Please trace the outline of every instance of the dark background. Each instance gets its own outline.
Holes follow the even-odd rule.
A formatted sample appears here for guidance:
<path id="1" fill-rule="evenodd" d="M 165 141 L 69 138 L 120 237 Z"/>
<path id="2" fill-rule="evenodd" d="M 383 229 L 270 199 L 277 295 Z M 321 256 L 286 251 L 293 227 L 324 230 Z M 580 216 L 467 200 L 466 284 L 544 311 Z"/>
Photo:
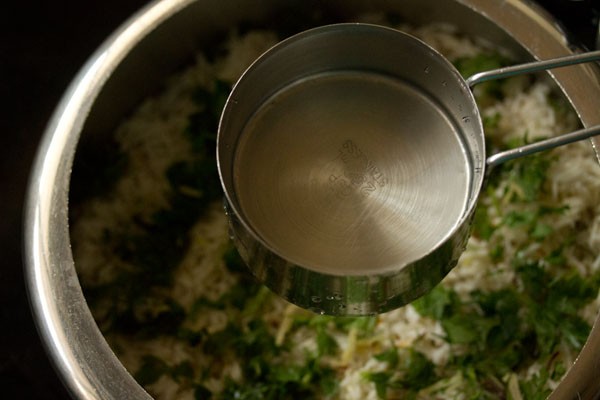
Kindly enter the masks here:
<path id="1" fill-rule="evenodd" d="M 21 210 L 29 171 L 39 139 L 50 116 L 65 89 L 84 62 L 111 32 L 148 1 L 144 0 L 49 0 L 38 2 L 7 0 L 0 5 L 0 93 L 3 106 L 0 115 L 0 387 L 2 399 L 63 399 L 68 397 L 46 357 L 30 314 L 23 278 L 21 255 Z M 599 11 L 597 0 L 548 0 L 541 3 L 561 19 L 573 36 L 591 48 L 594 44 Z"/>

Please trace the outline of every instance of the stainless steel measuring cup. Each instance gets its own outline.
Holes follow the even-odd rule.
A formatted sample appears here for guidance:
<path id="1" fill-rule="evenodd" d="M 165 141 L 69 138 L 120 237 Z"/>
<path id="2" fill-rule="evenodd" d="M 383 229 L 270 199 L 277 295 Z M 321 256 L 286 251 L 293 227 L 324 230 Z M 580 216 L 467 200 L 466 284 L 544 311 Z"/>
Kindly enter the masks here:
<path id="1" fill-rule="evenodd" d="M 258 279 L 284 298 L 304 308 L 331 315 L 362 315 L 384 312 L 406 304 L 431 290 L 456 264 L 468 241 L 472 217 L 484 179 L 485 166 L 600 133 L 597 127 L 486 158 L 484 133 L 479 112 L 469 85 L 492 78 L 584 61 L 580 59 L 564 59 L 553 64 L 534 63 L 475 76 L 467 82 L 441 54 L 421 41 L 397 30 L 366 24 L 336 24 L 313 29 L 291 37 L 266 52 L 243 75 L 233 89 L 222 114 L 217 141 L 217 158 L 232 235 L 240 254 Z M 600 54 L 587 53 L 585 60 L 600 58 Z"/>

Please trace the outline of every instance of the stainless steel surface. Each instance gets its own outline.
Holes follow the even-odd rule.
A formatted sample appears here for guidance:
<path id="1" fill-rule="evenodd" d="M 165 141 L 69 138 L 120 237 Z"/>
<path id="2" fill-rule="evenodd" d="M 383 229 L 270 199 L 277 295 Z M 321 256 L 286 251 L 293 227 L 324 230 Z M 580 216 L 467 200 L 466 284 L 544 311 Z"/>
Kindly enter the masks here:
<path id="1" fill-rule="evenodd" d="M 134 16 L 101 46 L 73 81 L 46 130 L 31 177 L 26 212 L 24 247 L 27 281 L 32 308 L 50 357 L 75 399 L 143 399 L 149 397 L 122 367 L 104 340 L 88 310 L 76 276 L 69 244 L 67 213 L 67 196 L 71 163 L 80 135 L 99 138 L 129 112 L 134 104 L 160 85 L 166 74 L 179 66 L 198 48 L 210 41 L 215 32 L 222 32 L 242 20 L 268 21 L 282 2 L 270 1 L 251 2 L 193 1 L 166 0 L 154 3 Z M 391 10 L 402 18 L 416 23 L 443 21 L 454 23 L 467 33 L 478 34 L 510 49 L 525 59 L 532 58 L 542 59 L 568 54 L 573 50 L 553 20 L 529 3 L 515 0 L 492 2 L 485 0 L 435 1 L 431 0 L 375 1 L 332 0 L 320 3 L 324 8 L 335 9 L 339 18 L 331 22 L 350 21 L 355 13 L 365 11 Z M 597 398 L 600 393 L 600 328 L 597 322 L 574 366 L 552 394 L 552 399 Z M 570 67 L 568 72 L 559 70 L 552 74 L 577 111 L 584 125 L 588 126 L 600 124 L 600 74 L 596 65 Z M 139 66 L 143 66 L 145 73 L 139 75 Z"/>
<path id="2" fill-rule="evenodd" d="M 505 78 L 521 74 L 529 73 L 574 65 L 600 60 L 600 50 L 566 56 L 545 60 L 538 61 L 517 65 L 510 66 L 491 71 L 485 71 L 477 73 L 465 80 L 470 87 L 486 81 Z"/>
<path id="3" fill-rule="evenodd" d="M 223 112 L 217 143 L 217 153 L 222 182 L 232 211 L 256 242 L 237 243 L 244 249 L 260 247 L 260 251 L 243 251 L 246 261 L 271 289 L 293 303 L 334 315 L 359 315 L 384 312 L 408 303 L 434 287 L 455 264 L 466 240 L 464 225 L 468 223 L 482 182 L 485 152 L 481 123 L 475 101 L 460 74 L 440 54 L 416 38 L 395 30 L 367 24 L 335 24 L 303 32 L 275 46 L 252 65 L 235 86 Z M 286 278 L 299 273 L 310 274 L 310 286 L 302 280 Z M 271 261 L 281 257 L 286 266 Z M 248 237 L 234 229 L 234 236 Z M 313 298 L 331 300 L 314 302 Z"/>
<path id="4" fill-rule="evenodd" d="M 583 129 L 542 140 L 516 148 L 497 153 L 486 158 L 486 164 L 489 168 L 507 161 L 554 148 L 594 137 L 600 134 L 600 126 L 594 126 L 592 127 Z"/>
<path id="5" fill-rule="evenodd" d="M 343 276 L 389 272 L 423 256 L 440 243 L 461 217 L 468 198 L 470 175 L 462 166 L 469 163 L 455 126 L 428 95 L 401 81 L 366 72 L 344 72 L 311 77 L 285 88 L 269 99 L 251 118 L 241 134 L 236 148 L 233 189 L 241 213 L 259 237 L 271 248 L 292 262 L 329 274 Z"/>

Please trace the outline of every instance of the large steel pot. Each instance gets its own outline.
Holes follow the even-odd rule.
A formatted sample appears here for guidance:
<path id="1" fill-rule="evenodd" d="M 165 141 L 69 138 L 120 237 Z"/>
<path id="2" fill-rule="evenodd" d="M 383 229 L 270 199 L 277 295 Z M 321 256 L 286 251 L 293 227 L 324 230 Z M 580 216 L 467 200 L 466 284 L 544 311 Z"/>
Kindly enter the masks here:
<path id="1" fill-rule="evenodd" d="M 103 132 L 109 132 L 127 112 L 147 94 L 158 87 L 163 78 L 189 60 L 194 52 L 240 21 L 270 21 L 292 3 L 265 0 L 228 2 L 212 0 L 163 0 L 151 3 L 118 29 L 92 56 L 72 82 L 47 127 L 32 172 L 26 208 L 24 245 L 27 281 L 32 308 L 39 331 L 56 368 L 73 397 L 81 399 L 141 399 L 150 397 L 126 371 L 107 344 L 88 309 L 75 270 L 68 231 L 68 199 L 72 163 L 80 140 L 102 140 Z M 416 23 L 443 21 L 457 24 L 463 31 L 477 34 L 512 49 L 524 59 L 545 59 L 571 53 L 573 49 L 556 23 L 536 6 L 525 1 L 454 0 L 352 1 L 329 0 L 317 2 L 297 2 L 332 17 L 332 22 L 348 21 L 357 12 L 372 10 L 387 10 Z M 597 322 L 576 362 L 550 397 L 554 399 L 591 399 L 600 397 L 600 323 Z M 575 108 L 583 124 L 587 126 L 600 124 L 600 71 L 597 65 L 581 65 L 551 73 Z"/>

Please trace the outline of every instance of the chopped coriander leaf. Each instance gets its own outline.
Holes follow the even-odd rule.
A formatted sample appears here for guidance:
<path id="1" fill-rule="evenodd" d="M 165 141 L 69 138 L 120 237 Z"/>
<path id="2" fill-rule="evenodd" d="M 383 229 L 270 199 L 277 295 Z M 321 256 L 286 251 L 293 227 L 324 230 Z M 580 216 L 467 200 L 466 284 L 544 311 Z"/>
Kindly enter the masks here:
<path id="1" fill-rule="evenodd" d="M 497 53 L 481 53 L 475 56 L 460 58 L 454 62 L 455 66 L 463 76 L 466 78 L 480 72 L 499 68 L 509 64 L 509 60 Z"/>
<path id="2" fill-rule="evenodd" d="M 317 334 L 316 339 L 318 352 L 318 356 L 331 355 L 335 355 L 338 349 L 338 345 L 336 341 L 327 331 L 325 327 L 319 326 L 317 329 Z"/>
<path id="3" fill-rule="evenodd" d="M 539 206 L 539 213 L 541 216 L 548 215 L 560 215 L 565 213 L 570 207 L 567 205 L 555 207 L 551 207 L 543 204 Z"/>
<path id="4" fill-rule="evenodd" d="M 187 380 L 192 380 L 194 375 L 194 368 L 190 361 L 184 361 L 174 366 L 170 369 L 170 373 L 174 380 L 179 382 Z"/>
<path id="5" fill-rule="evenodd" d="M 447 310 L 457 303 L 456 295 L 457 294 L 441 285 L 437 285 L 432 291 L 413 302 L 412 305 L 420 314 L 434 319 L 439 320 L 449 311 Z"/>
<path id="6" fill-rule="evenodd" d="M 484 206 L 476 208 L 473 223 L 473 235 L 481 239 L 485 240 L 489 240 L 496 229 L 496 228 L 492 223 L 488 215 L 488 211 Z"/>
<path id="7" fill-rule="evenodd" d="M 374 384 L 377 394 L 380 399 L 385 399 L 389 384 L 392 374 L 389 372 L 368 372 L 363 374 L 363 378 L 370 382 Z"/>
<path id="8" fill-rule="evenodd" d="M 446 333 L 448 342 L 456 344 L 466 344 L 475 343 L 481 340 L 482 334 L 480 331 L 480 327 L 477 320 L 473 319 L 472 315 L 455 314 L 451 317 L 442 320 L 442 325 Z"/>
<path id="9" fill-rule="evenodd" d="M 498 128 L 499 123 L 501 118 L 501 114 L 499 112 L 495 112 L 494 114 L 488 115 L 483 116 L 483 120 L 482 120 L 485 132 L 489 132 L 489 130 Z"/>
<path id="10" fill-rule="evenodd" d="M 489 255 L 492 262 L 498 262 L 502 260 L 504 258 L 505 254 L 505 249 L 502 243 L 495 243 L 497 244 L 492 244 Z"/>
<path id="11" fill-rule="evenodd" d="M 255 285 L 258 289 L 255 295 L 248 298 L 242 312 L 243 316 L 252 316 L 259 315 L 264 305 L 270 297 L 271 293 L 269 289 L 265 286 Z"/>
<path id="12" fill-rule="evenodd" d="M 277 399 L 282 394 L 279 387 L 276 388 L 269 384 L 261 383 L 260 382 L 247 384 L 240 384 L 230 379 L 225 385 L 223 390 L 218 398 L 224 400 L 228 399 L 249 400 L 264 400 Z"/>
<path id="13" fill-rule="evenodd" d="M 351 325 L 356 328 L 360 337 L 363 337 L 371 334 L 375 328 L 377 321 L 377 317 L 373 316 L 367 316 L 365 317 L 358 317 L 354 318 L 354 320 Z"/>
<path id="14" fill-rule="evenodd" d="M 267 298 L 265 297 L 255 299 L 258 293 L 265 296 L 269 295 L 268 289 L 264 288 L 261 284 L 254 280 L 253 280 L 251 276 L 246 276 L 245 278 L 240 280 L 232 289 L 224 294 L 218 301 L 226 306 L 224 307 L 233 307 L 238 310 L 244 310 L 245 307 L 250 307 L 245 313 L 251 313 L 252 311 L 251 307 L 259 307 L 261 302 Z"/>
<path id="15" fill-rule="evenodd" d="M 480 53 L 472 57 L 466 57 L 455 60 L 454 65 L 465 79 L 477 73 L 495 69 L 505 66 L 509 64 L 509 60 L 497 53 Z M 485 95 L 495 98 L 502 98 L 502 93 L 501 88 L 502 84 L 502 80 L 493 80 L 481 83 L 479 86 Z"/>
<path id="16" fill-rule="evenodd" d="M 242 335 L 236 338 L 233 343 L 234 348 L 237 354 L 242 357 L 247 359 L 253 357 L 264 357 L 277 354 L 279 350 L 275 343 L 274 337 L 269 332 L 265 322 L 259 319 L 256 319 L 249 322 L 246 330 L 244 330 Z"/>
<path id="17" fill-rule="evenodd" d="M 207 156 L 212 158 L 216 144 L 216 133 L 218 126 L 220 115 L 231 89 L 230 85 L 217 79 L 212 90 L 208 90 L 204 88 L 198 88 L 194 95 L 194 101 L 199 107 L 199 111 L 191 115 L 189 119 L 189 123 L 186 132 L 191 142 L 193 150 L 199 155 Z"/>
<path id="18" fill-rule="evenodd" d="M 244 382 L 236 382 L 232 380 L 228 380 L 224 389 L 219 398 L 226 399 L 289 399 L 323 397 L 328 397 L 334 395 L 338 389 L 335 373 L 332 369 L 321 366 L 316 359 L 308 358 L 304 364 L 296 365 L 282 365 L 277 362 L 264 362 L 259 374 L 252 376 L 246 376 Z"/>
<path id="19" fill-rule="evenodd" d="M 537 216 L 537 212 L 530 210 L 522 210 L 518 211 L 512 211 L 506 214 L 503 220 L 503 223 L 510 227 L 528 226 L 532 224 L 536 220 Z"/>
<path id="20" fill-rule="evenodd" d="M 552 275 L 537 263 L 528 263 L 517 266 L 517 271 L 523 284 L 523 300 L 526 319 L 537 338 L 537 348 L 541 355 L 550 355 L 561 342 L 565 341 L 575 349 L 579 350 L 585 341 L 591 327 L 577 315 L 577 310 L 596 297 L 598 289 L 594 280 L 584 280 L 580 275 L 573 273 L 560 277 Z"/>
<path id="21" fill-rule="evenodd" d="M 425 355 L 411 348 L 397 350 L 393 348 L 374 356 L 375 358 L 388 364 L 386 370 L 375 372 L 366 372 L 362 374 L 363 379 L 373 383 L 377 394 L 380 399 L 386 399 L 389 390 L 404 392 L 407 394 L 414 393 L 434 383 L 438 378 L 435 372 L 435 365 Z"/>
<path id="22" fill-rule="evenodd" d="M 544 259 L 549 265 L 564 265 L 565 261 L 565 257 L 563 252 L 564 248 L 563 246 L 562 246 L 555 249 L 548 254 Z"/>
<path id="23" fill-rule="evenodd" d="M 243 334 L 242 330 L 237 326 L 231 322 L 226 325 L 224 329 L 217 331 L 206 337 L 202 344 L 203 349 L 208 353 L 213 354 L 219 357 L 223 357 L 229 352 L 233 351 L 233 346 L 238 337 L 241 337 Z"/>
<path id="24" fill-rule="evenodd" d="M 551 394 L 551 390 L 545 387 L 548 380 L 548 374 L 546 370 L 542 369 L 536 374 L 526 380 L 522 380 L 519 384 L 523 399 L 532 400 L 544 400 Z"/>
<path id="25" fill-rule="evenodd" d="M 518 299 L 518 295 L 515 290 L 507 288 L 496 291 L 488 292 L 481 292 L 477 291 L 473 293 L 473 297 L 478 303 L 485 315 L 498 321 L 489 331 L 486 337 L 486 344 L 493 350 L 497 350 L 508 349 L 511 345 L 515 338 L 519 338 L 519 331 L 521 323 L 518 313 L 521 306 Z"/>
<path id="26" fill-rule="evenodd" d="M 194 389 L 194 400 L 207 400 L 212 398 L 212 392 L 204 386 L 202 385 L 196 385 Z"/>
<path id="27" fill-rule="evenodd" d="M 194 330 L 186 328 L 181 328 L 176 332 L 176 337 L 187 342 L 192 346 L 196 346 L 201 343 L 201 341 L 205 338 L 207 334 L 204 330 Z"/>
<path id="28" fill-rule="evenodd" d="M 217 169 L 214 160 L 198 160 L 195 162 L 181 162 L 173 164 L 167 171 L 167 177 L 173 189 L 173 193 L 171 201 L 171 207 L 168 212 L 164 212 L 168 217 L 173 219 L 173 223 L 184 224 L 185 227 L 190 223 L 184 220 L 185 215 L 189 216 L 192 215 L 201 216 L 207 205 L 220 197 L 222 193 L 219 185 Z"/>
<path id="29" fill-rule="evenodd" d="M 226 268 L 232 273 L 236 274 L 242 272 L 246 272 L 247 270 L 246 266 L 239 253 L 235 247 L 230 244 L 227 248 L 223 254 L 223 259 L 225 263 Z"/>
<path id="30" fill-rule="evenodd" d="M 539 153 L 528 156 L 527 159 L 518 159 L 509 161 L 505 163 L 502 169 L 504 175 L 508 181 L 520 188 L 520 191 L 516 193 L 519 198 L 526 201 L 536 201 L 539 193 L 543 190 L 543 185 L 546 179 L 546 173 L 550 165 L 555 160 L 549 154 Z"/>
<path id="31" fill-rule="evenodd" d="M 399 359 L 398 350 L 394 347 L 392 347 L 382 352 L 375 355 L 374 358 L 378 360 L 379 361 L 385 362 L 387 363 L 389 368 L 394 368 L 398 365 Z"/>
<path id="32" fill-rule="evenodd" d="M 149 385 L 157 381 L 162 375 L 167 373 L 169 369 L 166 363 L 162 360 L 154 356 L 149 355 L 145 355 L 142 359 L 142 364 L 138 370 L 134 375 L 136 380 L 143 386 Z"/>
<path id="33" fill-rule="evenodd" d="M 546 224 L 541 222 L 536 222 L 538 223 L 535 223 L 533 228 L 530 232 L 533 239 L 538 240 L 542 240 L 549 236 L 554 230 L 552 227 Z"/>
<path id="34" fill-rule="evenodd" d="M 371 335 L 377 323 L 377 316 L 353 317 L 335 317 L 324 315 L 317 315 L 310 313 L 298 313 L 294 318 L 294 324 L 296 327 L 306 325 L 316 329 L 322 326 L 338 329 L 344 332 L 348 332 L 352 329 L 356 329 L 359 337 L 363 337 Z"/>
<path id="35" fill-rule="evenodd" d="M 434 364 L 422 353 L 412 348 L 407 351 L 403 351 L 400 355 L 399 360 L 400 360 L 399 367 L 403 373 L 399 381 L 404 387 L 418 390 L 428 386 L 434 382 L 437 378 Z"/>
<path id="36" fill-rule="evenodd" d="M 294 365 L 286 365 L 275 368 L 271 370 L 272 376 L 276 381 L 281 382 L 298 382 L 305 381 L 306 377 L 305 373 L 307 372 L 302 366 Z"/>

